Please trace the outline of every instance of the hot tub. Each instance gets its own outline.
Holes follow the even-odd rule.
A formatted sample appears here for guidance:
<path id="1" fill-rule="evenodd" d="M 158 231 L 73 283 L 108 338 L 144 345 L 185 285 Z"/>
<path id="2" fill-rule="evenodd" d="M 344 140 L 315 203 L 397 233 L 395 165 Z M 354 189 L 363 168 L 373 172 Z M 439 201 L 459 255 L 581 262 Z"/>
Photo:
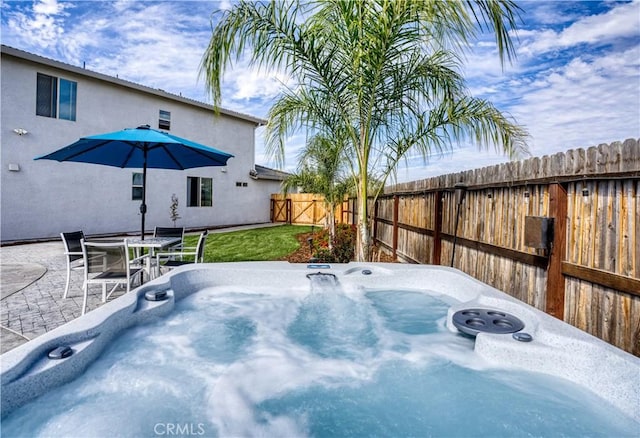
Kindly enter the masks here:
<path id="1" fill-rule="evenodd" d="M 2 436 L 152 436 L 156 435 L 237 436 L 476 436 L 567 435 L 637 436 L 640 425 L 640 360 L 514 299 L 454 269 L 437 266 L 389 264 L 293 265 L 283 261 L 197 265 L 180 268 L 2 356 Z"/>

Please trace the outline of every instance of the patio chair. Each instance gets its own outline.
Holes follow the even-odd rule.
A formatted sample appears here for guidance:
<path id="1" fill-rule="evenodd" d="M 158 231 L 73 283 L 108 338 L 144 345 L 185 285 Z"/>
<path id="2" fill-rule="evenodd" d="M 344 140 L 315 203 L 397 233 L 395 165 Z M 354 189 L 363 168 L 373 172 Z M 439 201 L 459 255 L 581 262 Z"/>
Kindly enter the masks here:
<path id="1" fill-rule="evenodd" d="M 93 241 L 89 242 L 82 239 L 81 243 L 85 268 L 83 285 L 84 295 L 82 309 L 82 315 L 86 312 L 89 285 L 99 283 L 102 287 L 102 302 L 105 303 L 108 297 L 121 285 L 125 286 L 128 293 L 133 280 L 143 272 L 140 261 L 148 256 L 137 257 L 131 261 L 127 240 L 121 241 Z M 107 284 L 114 284 L 113 288 L 107 294 Z"/>
<path id="2" fill-rule="evenodd" d="M 178 253 L 173 257 L 179 257 L 181 252 L 183 248 L 184 234 L 184 227 L 155 227 L 153 237 L 179 237 L 181 242 L 172 245 L 164 250 L 167 252 L 174 252 Z M 151 258 L 151 263 L 153 266 L 152 272 L 159 272 L 159 268 L 156 263 L 157 259 L 153 251 L 148 254 Z"/>
<path id="3" fill-rule="evenodd" d="M 84 268 L 83 259 L 83 254 L 81 242 L 85 237 L 83 231 L 78 231 L 74 232 L 60 233 L 64 245 L 65 251 L 64 253 L 67 260 L 67 272 L 65 288 L 63 298 L 67 298 L 70 284 L 70 276 L 72 270 Z"/>
<path id="4" fill-rule="evenodd" d="M 171 250 L 179 250 L 182 248 L 184 237 L 184 227 L 155 227 L 154 232 L 154 237 L 180 237 L 180 243 L 171 246 Z"/>
<path id="5" fill-rule="evenodd" d="M 198 242 L 196 247 L 183 247 L 183 250 L 178 252 L 174 251 L 160 252 L 156 253 L 156 264 L 159 273 L 162 267 L 166 267 L 170 269 L 187 264 L 199 263 L 203 263 L 205 245 L 208 231 L 204 231 L 199 237 Z M 194 260 L 184 260 L 184 256 L 193 257 Z M 177 257 L 181 258 L 178 260 L 175 258 Z M 165 260 L 164 264 L 161 263 Z"/>

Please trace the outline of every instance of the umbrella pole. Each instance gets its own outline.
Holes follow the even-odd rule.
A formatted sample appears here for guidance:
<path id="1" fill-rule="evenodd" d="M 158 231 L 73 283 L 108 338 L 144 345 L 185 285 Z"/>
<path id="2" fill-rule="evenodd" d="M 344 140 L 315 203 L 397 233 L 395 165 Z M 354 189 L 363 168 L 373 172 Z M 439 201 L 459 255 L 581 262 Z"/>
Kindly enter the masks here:
<path id="1" fill-rule="evenodd" d="M 140 205 L 141 221 L 141 240 L 144 240 L 145 228 L 145 216 L 147 208 L 146 203 L 146 195 L 147 163 L 147 149 L 145 145 L 144 151 L 143 174 L 143 183 L 142 204 Z"/>

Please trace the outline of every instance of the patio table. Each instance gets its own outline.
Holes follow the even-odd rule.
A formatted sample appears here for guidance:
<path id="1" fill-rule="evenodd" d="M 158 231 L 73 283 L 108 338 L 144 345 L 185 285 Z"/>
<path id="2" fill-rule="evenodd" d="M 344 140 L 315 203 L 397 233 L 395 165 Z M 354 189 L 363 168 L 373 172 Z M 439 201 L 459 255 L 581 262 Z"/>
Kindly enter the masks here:
<path id="1" fill-rule="evenodd" d="M 155 250 L 164 249 L 180 243 L 182 239 L 179 237 L 150 237 L 143 240 L 140 238 L 127 238 L 128 246 L 137 250 L 145 248 L 149 250 L 149 256 L 146 260 L 147 268 L 147 272 L 151 277 L 151 259 L 153 258 Z M 156 265 L 154 276 L 156 276 L 159 272 L 159 267 Z"/>

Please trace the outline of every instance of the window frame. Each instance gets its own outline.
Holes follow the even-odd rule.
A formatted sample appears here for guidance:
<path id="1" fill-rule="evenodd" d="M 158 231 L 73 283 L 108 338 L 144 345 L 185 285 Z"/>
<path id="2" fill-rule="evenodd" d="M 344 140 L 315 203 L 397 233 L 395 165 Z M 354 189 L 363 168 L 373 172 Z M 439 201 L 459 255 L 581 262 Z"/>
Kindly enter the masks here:
<path id="1" fill-rule="evenodd" d="M 55 118 L 61 120 L 76 121 L 77 113 L 77 98 L 78 82 L 67 79 L 39 72 L 37 72 L 36 83 L 36 116 Z M 44 80 L 49 81 L 46 85 Z"/>
<path id="2" fill-rule="evenodd" d="M 132 178 L 131 201 L 142 201 L 144 188 L 143 173 L 139 172 L 132 172 Z M 139 184 L 136 184 L 136 177 L 140 178 L 139 179 Z M 137 194 L 139 190 L 139 195 Z"/>
<path id="3" fill-rule="evenodd" d="M 171 113 L 170 111 L 159 109 L 158 129 L 168 131 L 172 130 L 171 129 Z"/>
<path id="4" fill-rule="evenodd" d="M 63 120 L 76 121 L 77 97 L 77 82 L 62 78 L 58 78 L 58 118 Z"/>
<path id="5" fill-rule="evenodd" d="M 209 177 L 197 177 L 187 176 L 187 192 L 186 196 L 187 202 L 187 207 L 213 207 L 213 178 Z M 193 193 L 194 189 L 196 193 Z"/>

